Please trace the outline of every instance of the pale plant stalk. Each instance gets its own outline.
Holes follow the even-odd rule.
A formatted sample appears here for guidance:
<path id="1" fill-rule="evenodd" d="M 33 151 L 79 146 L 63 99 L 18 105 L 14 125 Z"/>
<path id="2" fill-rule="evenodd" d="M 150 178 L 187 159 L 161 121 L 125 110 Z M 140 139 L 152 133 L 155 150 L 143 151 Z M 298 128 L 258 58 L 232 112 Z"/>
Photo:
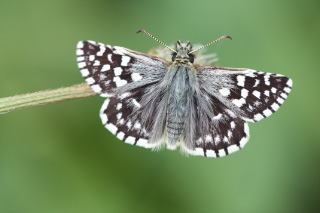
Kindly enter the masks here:
<path id="1" fill-rule="evenodd" d="M 29 107 L 51 103 L 58 102 L 75 99 L 89 97 L 97 94 L 91 89 L 87 83 L 83 83 L 69 87 L 59 88 L 58 89 L 38 91 L 38 92 L 19 95 L 14 96 L 0 99 L 0 114 L 6 113 L 12 111 L 24 108 Z"/>
<path id="2" fill-rule="evenodd" d="M 0 114 L 5 113 L 24 108 L 51 103 L 64 101 L 87 97 L 97 95 L 90 87 L 86 82 L 81 84 L 75 85 L 70 87 L 66 87 L 50 90 L 45 90 L 21 95 L 11 96 L 13 97 L 0 98 Z M 217 61 L 216 54 L 209 54 L 205 55 L 202 51 L 199 51 L 196 58 L 195 63 L 206 64 L 211 64 Z M 148 55 L 155 55 L 167 59 L 169 62 L 171 59 L 171 50 L 165 49 L 161 46 L 162 47 L 155 48 L 149 51 Z M 201 45 L 194 45 L 197 47 Z"/>

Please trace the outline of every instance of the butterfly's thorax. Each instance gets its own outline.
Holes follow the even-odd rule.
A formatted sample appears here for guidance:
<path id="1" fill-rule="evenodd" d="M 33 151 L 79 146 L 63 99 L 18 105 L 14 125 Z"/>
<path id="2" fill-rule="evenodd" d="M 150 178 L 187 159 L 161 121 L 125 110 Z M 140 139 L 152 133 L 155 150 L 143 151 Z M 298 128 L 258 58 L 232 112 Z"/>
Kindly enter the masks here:
<path id="1" fill-rule="evenodd" d="M 177 143 L 183 131 L 185 123 L 186 113 L 186 106 L 189 98 L 191 87 L 190 83 L 190 79 L 193 79 L 194 72 L 193 71 L 193 65 L 190 63 L 181 63 L 176 61 L 170 66 L 168 74 L 171 76 L 171 81 L 169 85 L 170 87 L 169 92 L 169 96 L 167 112 L 167 121 L 166 128 L 167 126 L 168 143 L 173 146 Z"/>

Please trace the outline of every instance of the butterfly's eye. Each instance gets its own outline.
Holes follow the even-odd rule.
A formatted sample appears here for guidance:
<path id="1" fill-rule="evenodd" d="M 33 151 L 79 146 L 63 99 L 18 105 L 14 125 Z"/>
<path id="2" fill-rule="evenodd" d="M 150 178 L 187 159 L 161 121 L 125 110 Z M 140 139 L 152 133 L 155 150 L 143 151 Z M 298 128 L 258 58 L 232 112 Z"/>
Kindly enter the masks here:
<path id="1" fill-rule="evenodd" d="M 174 62 L 177 55 L 178 54 L 174 52 L 173 54 L 172 52 L 172 62 Z"/>
<path id="2" fill-rule="evenodd" d="M 190 63 L 193 63 L 194 61 L 195 55 L 193 54 L 188 54 Z"/>

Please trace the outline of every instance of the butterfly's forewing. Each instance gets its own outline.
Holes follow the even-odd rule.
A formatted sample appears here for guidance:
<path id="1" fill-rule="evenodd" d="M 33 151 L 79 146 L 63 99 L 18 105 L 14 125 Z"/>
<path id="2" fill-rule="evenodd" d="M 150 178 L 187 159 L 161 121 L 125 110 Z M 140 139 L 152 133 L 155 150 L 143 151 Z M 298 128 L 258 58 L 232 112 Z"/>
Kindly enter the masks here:
<path id="1" fill-rule="evenodd" d="M 160 58 L 150 56 L 137 52 L 121 47 L 107 45 L 91 41 L 80 41 L 77 46 L 77 56 L 78 66 L 87 83 L 91 86 L 93 90 L 101 96 L 106 97 L 110 97 L 121 92 L 125 92 L 149 84 L 156 82 L 163 78 L 167 70 L 168 62 Z"/>
<path id="2" fill-rule="evenodd" d="M 196 131 L 195 150 L 188 149 L 189 154 L 202 155 L 209 157 L 219 157 L 224 156 L 241 149 L 247 142 L 249 138 L 249 129 L 246 121 L 250 121 L 255 122 L 269 116 L 278 109 L 287 97 L 292 87 L 292 80 L 284 76 L 273 74 L 260 72 L 248 69 L 239 69 L 209 66 L 204 66 L 198 68 L 198 82 L 202 95 L 197 97 L 197 99 L 208 99 L 207 104 L 211 106 L 212 114 L 207 113 L 204 117 L 198 110 L 196 121 L 199 127 L 206 120 L 209 128 L 198 128 Z"/>
<path id="3" fill-rule="evenodd" d="M 257 71 L 250 69 L 238 69 L 210 66 L 204 66 L 199 68 L 199 81 L 202 82 L 202 86 L 212 88 L 214 93 L 217 98 L 230 107 L 244 119 L 248 121 L 256 122 L 271 115 L 273 113 L 278 110 L 290 93 L 292 86 L 292 80 L 284 76 L 278 74 L 266 73 Z M 214 79 L 208 82 L 207 78 Z M 216 79 L 220 81 L 218 83 Z"/>
<path id="4" fill-rule="evenodd" d="M 100 115 L 103 125 L 112 133 L 125 142 L 134 145 L 142 146 L 148 148 L 152 148 L 158 145 L 157 143 L 149 143 L 150 130 L 142 120 L 143 113 L 139 113 L 141 105 L 141 98 L 144 94 L 152 92 L 152 85 L 156 84 L 164 78 L 168 66 L 168 62 L 160 58 L 150 56 L 121 47 L 106 45 L 100 43 L 89 41 L 80 41 L 77 47 L 78 65 L 84 78 L 95 92 L 104 97 L 109 97 L 103 105 L 100 111 Z"/>

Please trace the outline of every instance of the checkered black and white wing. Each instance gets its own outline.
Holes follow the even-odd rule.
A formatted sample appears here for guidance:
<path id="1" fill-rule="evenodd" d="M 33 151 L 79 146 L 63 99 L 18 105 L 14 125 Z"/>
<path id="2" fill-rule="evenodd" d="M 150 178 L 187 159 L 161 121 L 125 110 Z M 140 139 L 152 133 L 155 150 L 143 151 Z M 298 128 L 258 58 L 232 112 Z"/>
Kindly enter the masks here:
<path id="1" fill-rule="evenodd" d="M 256 122 L 264 118 L 269 116 L 277 110 L 287 97 L 292 87 L 292 80 L 284 76 L 280 75 L 260 72 L 248 69 L 238 69 L 208 66 L 203 66 L 198 69 L 198 81 L 201 93 L 197 98 L 194 108 L 198 110 L 196 116 L 196 127 L 194 149 L 187 147 L 186 150 L 191 154 L 209 157 L 221 157 L 242 149 L 249 139 L 249 129 L 247 121 Z M 203 105 L 212 106 L 207 109 Z M 200 104 L 202 102 L 207 104 Z"/>
<path id="2" fill-rule="evenodd" d="M 141 99 L 144 95 L 152 93 L 152 91 L 157 84 L 162 81 L 167 71 L 169 63 L 163 59 L 147 55 L 121 47 L 106 45 L 91 41 L 80 41 L 77 46 L 77 55 L 78 65 L 81 72 L 86 81 L 96 93 L 103 97 L 109 97 L 104 103 L 100 111 L 100 115 L 103 125 L 118 138 L 126 143 L 147 148 L 154 148 L 160 145 L 160 141 L 156 141 L 150 142 L 150 134 L 151 128 L 147 123 L 149 122 L 143 122 L 141 108 Z M 152 104 L 151 110 L 156 109 Z M 144 120 L 148 119 L 144 116 Z"/>
<path id="3" fill-rule="evenodd" d="M 247 121 L 256 122 L 271 115 L 273 113 L 278 110 L 290 93 L 292 86 L 292 80 L 282 75 L 261 72 L 250 69 L 241 69 L 207 66 L 199 67 L 199 73 L 198 75 L 200 84 L 204 87 L 206 87 L 214 93 L 216 98 L 218 99 L 232 111 L 237 115 Z"/>
<path id="4" fill-rule="evenodd" d="M 121 47 L 107 45 L 92 41 L 79 41 L 77 47 L 77 56 L 78 66 L 82 74 L 86 81 L 96 93 L 103 97 L 109 97 L 144 86 L 145 85 L 154 83 L 163 78 L 167 70 L 168 62 L 160 58 L 151 56 Z"/>
<path id="5" fill-rule="evenodd" d="M 141 106 L 140 102 L 141 100 L 141 93 L 143 89 L 140 88 L 130 93 L 127 93 L 113 97 L 108 98 L 104 103 L 100 111 L 100 115 L 103 125 L 112 133 L 119 139 L 129 144 L 134 145 L 141 146 L 147 148 L 153 148 L 159 145 L 160 141 L 157 143 L 149 143 L 150 132 L 144 124 L 139 116 L 134 116 L 137 112 Z"/>

